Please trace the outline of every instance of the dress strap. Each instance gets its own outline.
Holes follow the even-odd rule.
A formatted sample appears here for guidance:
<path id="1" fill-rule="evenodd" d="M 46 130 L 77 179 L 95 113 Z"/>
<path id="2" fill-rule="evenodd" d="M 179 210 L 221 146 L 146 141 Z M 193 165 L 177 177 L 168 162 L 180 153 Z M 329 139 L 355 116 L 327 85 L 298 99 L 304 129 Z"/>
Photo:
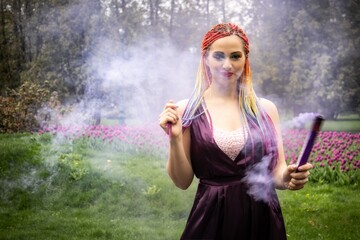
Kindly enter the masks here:
<path id="1" fill-rule="evenodd" d="M 208 123 L 210 127 L 211 133 L 211 140 L 213 144 L 215 140 L 214 139 L 214 134 L 212 120 L 210 113 L 206 104 L 205 99 L 203 99 L 201 105 L 202 109 L 205 114 L 205 118 Z"/>

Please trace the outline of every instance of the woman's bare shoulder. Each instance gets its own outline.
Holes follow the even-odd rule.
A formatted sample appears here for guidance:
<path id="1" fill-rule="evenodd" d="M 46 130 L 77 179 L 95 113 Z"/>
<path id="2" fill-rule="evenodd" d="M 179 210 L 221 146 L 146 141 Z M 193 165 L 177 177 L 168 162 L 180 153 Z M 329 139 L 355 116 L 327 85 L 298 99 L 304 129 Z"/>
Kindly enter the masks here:
<path id="1" fill-rule="evenodd" d="M 267 110 L 273 110 L 277 109 L 276 105 L 270 100 L 263 98 L 259 98 L 259 101 L 262 107 Z"/>
<path id="2" fill-rule="evenodd" d="M 185 108 L 189 100 L 190 99 L 183 99 L 179 101 L 178 100 L 177 104 L 179 107 L 182 106 Z"/>
<path id="3" fill-rule="evenodd" d="M 276 106 L 273 102 L 269 100 L 264 98 L 260 98 L 259 101 L 262 107 L 271 118 L 271 119 L 276 120 L 280 119 L 279 118 L 278 110 Z"/>
<path id="4" fill-rule="evenodd" d="M 183 113 L 188 103 L 189 99 L 184 99 L 179 101 L 175 104 L 178 106 L 178 111 L 182 113 L 182 111 Z"/>

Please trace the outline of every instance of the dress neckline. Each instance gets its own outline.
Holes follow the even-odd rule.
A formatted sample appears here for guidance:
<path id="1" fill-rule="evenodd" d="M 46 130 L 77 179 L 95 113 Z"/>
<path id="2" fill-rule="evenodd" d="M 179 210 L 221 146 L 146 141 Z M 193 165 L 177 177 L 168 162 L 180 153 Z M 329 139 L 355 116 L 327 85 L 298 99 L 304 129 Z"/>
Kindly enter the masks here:
<path id="1" fill-rule="evenodd" d="M 232 160 L 234 161 L 236 158 L 240 153 L 245 146 L 246 141 L 248 136 L 248 133 L 245 128 L 240 128 L 236 130 L 232 131 L 224 131 L 214 128 L 213 137 L 214 135 L 214 140 L 216 144 L 221 150 L 223 152 Z"/>
<path id="2" fill-rule="evenodd" d="M 221 132 L 230 134 L 240 132 L 238 131 L 243 131 L 243 127 L 238 128 L 234 130 L 225 130 L 220 128 L 214 127 L 213 126 L 213 130 L 215 130 Z"/>
<path id="3" fill-rule="evenodd" d="M 222 154 L 226 156 L 227 159 L 233 163 L 235 163 L 239 157 L 240 156 L 241 156 L 249 139 L 249 132 L 246 137 L 244 147 L 240 150 L 234 160 L 229 155 L 225 153 L 221 147 L 219 146 L 215 140 L 214 135 L 214 127 L 212 123 L 212 120 L 211 115 L 206 105 L 206 103 L 204 99 L 200 105 L 201 109 L 199 109 L 204 115 L 206 125 L 211 133 L 211 140 L 212 142 Z M 237 129 L 230 131 L 231 132 L 236 131 L 243 128 L 247 133 L 247 128 L 244 126 Z M 225 131 L 226 133 L 226 130 L 219 129 L 221 130 L 219 131 Z M 219 130 L 218 128 L 215 129 Z"/>

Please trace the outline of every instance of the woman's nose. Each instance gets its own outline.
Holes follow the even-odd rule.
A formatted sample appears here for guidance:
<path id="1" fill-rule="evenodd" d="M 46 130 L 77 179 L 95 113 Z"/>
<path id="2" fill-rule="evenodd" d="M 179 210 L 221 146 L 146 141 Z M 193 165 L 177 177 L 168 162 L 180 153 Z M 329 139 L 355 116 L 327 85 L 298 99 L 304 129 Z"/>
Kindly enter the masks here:
<path id="1" fill-rule="evenodd" d="M 228 70 L 230 70 L 232 67 L 230 59 L 226 58 L 223 63 L 223 69 Z"/>

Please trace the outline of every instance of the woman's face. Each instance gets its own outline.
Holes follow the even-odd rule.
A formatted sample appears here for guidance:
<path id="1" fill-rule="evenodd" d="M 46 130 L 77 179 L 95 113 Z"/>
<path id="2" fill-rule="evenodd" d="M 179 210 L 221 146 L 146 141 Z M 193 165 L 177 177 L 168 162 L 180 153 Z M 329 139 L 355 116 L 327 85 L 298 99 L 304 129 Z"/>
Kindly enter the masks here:
<path id="1" fill-rule="evenodd" d="M 236 35 L 231 35 L 217 40 L 210 46 L 206 62 L 210 70 L 213 82 L 215 81 L 223 84 L 236 83 L 242 74 L 244 68 L 245 62 L 245 54 L 242 40 Z"/>

